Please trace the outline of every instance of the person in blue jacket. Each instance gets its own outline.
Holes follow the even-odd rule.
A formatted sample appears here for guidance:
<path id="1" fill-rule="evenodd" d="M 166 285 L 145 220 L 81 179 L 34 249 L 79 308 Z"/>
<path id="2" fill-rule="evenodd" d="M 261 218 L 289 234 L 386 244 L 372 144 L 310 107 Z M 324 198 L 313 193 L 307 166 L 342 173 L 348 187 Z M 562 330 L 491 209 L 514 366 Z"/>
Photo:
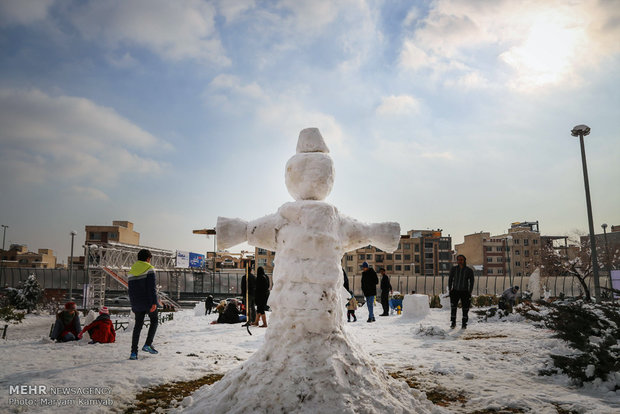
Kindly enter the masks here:
<path id="1" fill-rule="evenodd" d="M 152 345 L 158 324 L 158 315 L 157 308 L 159 304 L 156 287 L 156 276 L 154 268 L 150 263 L 152 255 L 148 249 L 143 249 L 138 252 L 137 260 L 130 269 L 128 279 L 128 284 L 129 294 L 132 310 L 135 315 L 135 323 L 133 331 L 130 360 L 134 360 L 138 359 L 138 344 L 145 317 L 148 313 L 150 324 L 145 343 L 141 350 L 155 355 L 159 352 L 154 349 Z"/>

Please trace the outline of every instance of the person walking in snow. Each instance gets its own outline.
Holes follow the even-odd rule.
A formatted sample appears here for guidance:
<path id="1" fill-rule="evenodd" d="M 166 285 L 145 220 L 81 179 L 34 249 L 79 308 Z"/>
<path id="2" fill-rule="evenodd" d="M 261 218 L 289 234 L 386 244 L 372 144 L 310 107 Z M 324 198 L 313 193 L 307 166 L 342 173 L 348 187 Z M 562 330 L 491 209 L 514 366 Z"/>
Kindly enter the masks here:
<path id="1" fill-rule="evenodd" d="M 351 323 L 351 317 L 353 317 L 353 322 L 356 322 L 357 320 L 355 313 L 356 310 L 358 306 L 358 303 L 352 291 L 350 291 L 351 298 L 349 300 L 347 304 L 347 321 Z"/>
<path id="2" fill-rule="evenodd" d="M 518 294 L 519 286 L 515 286 L 509 288 L 504 291 L 499 301 L 498 306 L 500 309 L 508 311 L 510 313 L 512 313 L 512 309 L 516 302 Z"/>
<path id="3" fill-rule="evenodd" d="M 108 307 L 102 307 L 97 318 L 90 324 L 84 327 L 78 335 L 78 339 L 82 339 L 84 332 L 88 332 L 91 339 L 90 344 L 99 343 L 115 343 L 115 331 L 114 326 L 110 318 Z"/>
<path id="4" fill-rule="evenodd" d="M 471 296 L 474 284 L 474 275 L 473 270 L 466 265 L 466 257 L 462 254 L 457 256 L 457 266 L 452 267 L 449 275 L 448 286 L 450 298 L 451 312 L 451 329 L 456 328 L 456 317 L 459 300 L 461 302 L 462 308 L 462 329 L 466 329 L 468 320 L 468 313 L 471 303 Z"/>
<path id="5" fill-rule="evenodd" d="M 389 303 L 389 297 L 392 293 L 392 288 L 389 277 L 386 273 L 385 268 L 380 268 L 378 272 L 382 275 L 380 287 L 381 289 L 381 302 L 383 309 L 383 313 L 379 316 L 389 316 L 389 312 L 390 308 Z"/>
<path id="6" fill-rule="evenodd" d="M 247 283 L 249 290 L 246 296 L 246 276 L 244 275 L 241 282 L 242 297 L 246 300 L 246 297 L 248 302 L 246 305 L 246 314 L 248 317 L 248 325 L 256 318 L 255 296 L 256 292 L 256 276 L 252 274 L 251 270 L 248 270 L 248 277 L 249 283 Z"/>
<path id="7" fill-rule="evenodd" d="M 143 249 L 138 252 L 137 260 L 130 269 L 128 279 L 128 284 L 129 294 L 132 310 L 135 316 L 135 323 L 133 331 L 131 349 L 130 359 L 134 360 L 138 359 L 138 344 L 145 317 L 148 314 L 150 322 L 146 340 L 142 350 L 155 355 L 159 352 L 154 349 L 152 345 L 158 324 L 158 313 L 157 309 L 159 304 L 156 287 L 156 276 L 154 268 L 150 263 L 152 256 L 150 250 Z"/>
<path id="8" fill-rule="evenodd" d="M 369 316 L 367 322 L 375 322 L 374 312 L 373 312 L 375 296 L 376 296 L 377 290 L 376 286 L 379 282 L 378 277 L 374 269 L 370 268 L 367 262 L 363 262 L 362 267 L 363 271 L 361 280 L 362 290 L 365 297 L 366 302 L 368 309 Z"/>
<path id="9" fill-rule="evenodd" d="M 205 315 L 210 314 L 211 314 L 214 302 L 213 300 L 213 296 L 209 294 L 205 300 Z"/>
<path id="10" fill-rule="evenodd" d="M 257 272 L 256 279 L 255 302 L 257 307 L 256 316 L 253 325 L 255 326 L 259 326 L 259 319 L 261 319 L 263 323 L 260 327 L 267 327 L 266 314 L 267 302 L 269 294 L 269 280 L 264 271 L 263 267 L 258 267 Z"/>
<path id="11" fill-rule="evenodd" d="M 64 306 L 64 310 L 60 312 L 56 315 L 56 319 L 52 333 L 50 338 L 59 342 L 66 342 L 76 340 L 78 339 L 78 335 L 81 329 L 81 325 L 79 315 L 77 311 L 77 307 L 75 302 L 67 302 Z"/>

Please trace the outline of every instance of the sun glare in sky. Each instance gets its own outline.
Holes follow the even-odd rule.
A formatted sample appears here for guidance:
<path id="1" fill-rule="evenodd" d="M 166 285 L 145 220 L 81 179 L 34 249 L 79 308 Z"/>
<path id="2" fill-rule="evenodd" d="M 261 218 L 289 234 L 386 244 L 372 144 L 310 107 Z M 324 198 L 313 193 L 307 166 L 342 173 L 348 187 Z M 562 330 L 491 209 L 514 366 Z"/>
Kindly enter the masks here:
<path id="1" fill-rule="evenodd" d="M 533 88 L 561 82 L 570 76 L 576 60 L 581 58 L 577 53 L 578 45 L 583 38 L 584 34 L 582 27 L 571 27 L 561 22 L 543 19 L 539 19 L 531 25 L 521 45 L 516 46 L 501 55 L 502 59 L 518 71 L 518 77 L 513 85 L 520 88 Z"/>

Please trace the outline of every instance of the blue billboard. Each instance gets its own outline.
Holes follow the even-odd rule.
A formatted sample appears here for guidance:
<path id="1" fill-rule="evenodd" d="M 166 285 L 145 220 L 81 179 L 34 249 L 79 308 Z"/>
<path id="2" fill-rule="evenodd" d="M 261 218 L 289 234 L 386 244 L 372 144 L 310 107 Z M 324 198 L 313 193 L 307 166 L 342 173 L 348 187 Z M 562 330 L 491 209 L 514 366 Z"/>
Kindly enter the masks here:
<path id="1" fill-rule="evenodd" d="M 191 252 L 189 254 L 189 267 L 192 268 L 203 268 L 205 265 L 205 255 L 204 255 Z"/>

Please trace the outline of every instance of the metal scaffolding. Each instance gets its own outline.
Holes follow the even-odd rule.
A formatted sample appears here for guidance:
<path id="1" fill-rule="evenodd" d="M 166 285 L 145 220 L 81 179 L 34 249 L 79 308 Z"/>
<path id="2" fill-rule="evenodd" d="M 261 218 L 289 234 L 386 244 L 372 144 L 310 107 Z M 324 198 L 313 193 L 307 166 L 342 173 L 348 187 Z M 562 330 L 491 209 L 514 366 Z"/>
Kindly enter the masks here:
<path id="1" fill-rule="evenodd" d="M 152 256 L 150 264 L 157 270 L 174 271 L 176 254 L 172 251 L 142 246 L 111 242 L 96 244 L 88 244 L 84 246 L 88 274 L 89 286 L 87 301 L 87 308 L 92 309 L 98 309 L 104 306 L 106 286 L 106 281 L 110 271 L 115 274 L 126 273 L 131 267 L 136 260 L 137 254 L 141 249 L 147 249 L 151 252 Z M 160 297 L 165 301 L 170 303 L 177 308 L 179 306 L 162 292 L 159 292 Z M 122 286 L 128 286 L 122 280 L 117 279 Z M 178 276 L 174 272 L 177 286 L 178 290 Z"/>

